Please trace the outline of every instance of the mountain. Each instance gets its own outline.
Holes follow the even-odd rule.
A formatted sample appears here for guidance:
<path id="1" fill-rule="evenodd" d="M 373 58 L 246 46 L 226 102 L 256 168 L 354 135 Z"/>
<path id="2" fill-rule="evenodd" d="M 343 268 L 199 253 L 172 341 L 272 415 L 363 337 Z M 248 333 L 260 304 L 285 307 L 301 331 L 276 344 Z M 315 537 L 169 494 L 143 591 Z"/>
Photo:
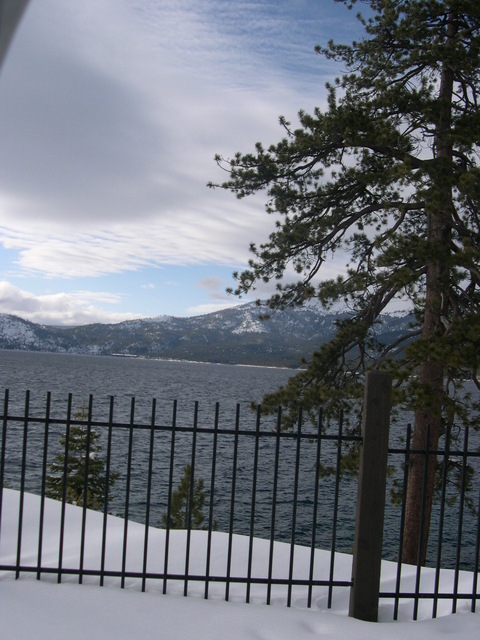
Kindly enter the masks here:
<path id="1" fill-rule="evenodd" d="M 84 354 L 154 357 L 211 362 L 279 366 L 297 366 L 302 356 L 308 356 L 334 334 L 336 322 L 346 314 L 328 313 L 317 305 L 308 305 L 304 307 L 275 312 L 265 322 L 258 317 L 266 311 L 252 302 L 240 306 L 200 316 L 185 318 L 166 316 L 122 322 L 117 324 L 95 324 L 73 327 L 58 327 L 36 324 L 11 315 L 0 314 L 0 349 L 6 349 Z M 377 334 L 387 343 L 393 342 L 408 326 L 410 316 L 402 313 L 382 316 L 382 322 L 377 329 Z"/>

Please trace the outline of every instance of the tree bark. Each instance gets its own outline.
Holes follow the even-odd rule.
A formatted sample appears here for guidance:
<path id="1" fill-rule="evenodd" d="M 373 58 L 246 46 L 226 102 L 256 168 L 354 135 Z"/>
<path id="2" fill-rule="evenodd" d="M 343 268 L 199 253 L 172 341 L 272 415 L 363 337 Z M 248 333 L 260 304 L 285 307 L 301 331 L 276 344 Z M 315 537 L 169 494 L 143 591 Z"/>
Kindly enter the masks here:
<path id="1" fill-rule="evenodd" d="M 408 479 L 402 561 L 410 564 L 425 563 L 430 526 L 435 481 L 436 457 L 434 453 L 437 449 L 442 431 L 442 414 L 444 391 L 445 365 L 441 351 L 437 348 L 427 353 L 418 373 L 420 386 L 426 393 L 423 406 L 415 412 L 414 430 L 411 449 L 427 452 L 411 454 Z M 452 168 L 452 149 L 450 140 L 454 74 L 448 63 L 444 61 L 438 97 L 439 114 L 435 129 L 434 151 L 437 168 L 432 178 L 434 185 L 427 206 L 427 249 L 429 257 L 427 262 L 424 324 L 421 338 L 427 341 L 442 335 L 445 331 L 441 317 L 448 317 L 448 298 L 449 268 L 444 254 L 451 241 L 451 221 L 453 206 L 452 189 L 449 178 Z M 458 16 L 452 10 L 449 15 L 447 46 L 452 45 L 458 30 Z"/>
<path id="2" fill-rule="evenodd" d="M 411 454 L 408 478 L 402 562 L 416 565 L 420 557 L 421 565 L 425 563 L 433 500 L 436 460 L 435 454 Z M 433 398 L 428 406 L 416 412 L 412 444 L 412 449 L 430 452 L 437 451 L 441 430 L 441 418 L 444 370 L 442 361 L 427 359 L 421 366 L 419 373 L 419 382 L 427 387 Z M 427 296 L 430 308 L 425 313 L 425 321 L 423 337 L 429 337 L 438 328 L 440 297 L 435 289 Z M 439 264 L 436 269 L 430 268 L 430 279 L 435 278 L 435 274 L 441 270 Z M 422 528 L 422 509 L 423 511 L 423 531 Z"/>

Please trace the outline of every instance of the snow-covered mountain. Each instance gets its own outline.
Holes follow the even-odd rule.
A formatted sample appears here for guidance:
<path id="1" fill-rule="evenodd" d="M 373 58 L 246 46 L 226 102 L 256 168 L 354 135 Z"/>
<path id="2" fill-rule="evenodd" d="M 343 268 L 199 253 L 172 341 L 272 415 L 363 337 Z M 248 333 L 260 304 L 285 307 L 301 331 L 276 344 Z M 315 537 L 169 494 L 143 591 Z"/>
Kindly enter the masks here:
<path id="1" fill-rule="evenodd" d="M 316 305 L 274 312 L 268 320 L 261 320 L 259 316 L 266 311 L 254 303 L 246 304 L 201 316 L 185 318 L 167 316 L 129 321 L 116 324 L 94 324 L 75 327 L 56 327 L 36 324 L 11 315 L 0 314 L 0 349 L 7 349 L 105 355 L 129 355 L 213 362 L 283 366 L 296 366 L 301 358 L 309 354 L 334 335 L 336 321 L 341 318 L 342 314 L 326 312 Z M 377 331 L 388 342 L 393 341 L 408 326 L 408 315 L 385 315 Z"/>

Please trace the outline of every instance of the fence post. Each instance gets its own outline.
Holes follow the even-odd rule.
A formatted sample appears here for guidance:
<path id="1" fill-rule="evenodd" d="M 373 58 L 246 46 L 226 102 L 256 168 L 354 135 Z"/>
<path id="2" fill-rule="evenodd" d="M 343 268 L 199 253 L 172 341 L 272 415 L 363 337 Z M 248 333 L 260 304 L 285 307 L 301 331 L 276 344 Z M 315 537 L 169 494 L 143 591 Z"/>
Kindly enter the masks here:
<path id="1" fill-rule="evenodd" d="M 376 622 L 378 618 L 378 609 L 386 485 L 386 479 L 392 382 L 390 373 L 371 371 L 366 376 L 362 425 L 362 441 L 360 457 L 356 520 L 353 560 L 349 615 L 362 620 Z"/>

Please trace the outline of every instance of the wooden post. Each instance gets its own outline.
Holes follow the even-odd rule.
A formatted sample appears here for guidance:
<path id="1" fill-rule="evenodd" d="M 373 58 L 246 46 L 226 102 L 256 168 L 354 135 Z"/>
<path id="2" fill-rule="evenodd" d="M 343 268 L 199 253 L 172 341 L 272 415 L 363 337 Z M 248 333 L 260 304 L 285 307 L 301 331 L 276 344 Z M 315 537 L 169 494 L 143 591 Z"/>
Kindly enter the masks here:
<path id="1" fill-rule="evenodd" d="M 349 615 L 362 620 L 376 622 L 378 618 L 378 607 L 383 534 L 390 413 L 391 409 L 391 392 L 392 382 L 390 374 L 371 370 L 366 376 L 362 428 L 362 441 L 360 458 L 356 521 L 352 575 L 353 583 L 350 594 Z"/>

